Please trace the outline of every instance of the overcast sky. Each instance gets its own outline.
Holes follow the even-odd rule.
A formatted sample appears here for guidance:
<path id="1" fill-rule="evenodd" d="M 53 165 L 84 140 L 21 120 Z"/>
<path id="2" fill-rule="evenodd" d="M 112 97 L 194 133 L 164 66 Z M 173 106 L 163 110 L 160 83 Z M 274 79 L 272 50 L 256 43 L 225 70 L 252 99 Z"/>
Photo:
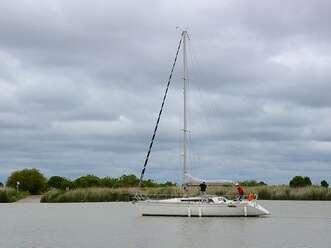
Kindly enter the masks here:
<path id="1" fill-rule="evenodd" d="M 60 175 L 72 178 L 87 174 L 102 176 L 118 176 L 131 173 L 138 175 L 142 167 L 180 35 L 179 26 L 189 31 L 188 58 L 190 75 L 189 90 L 189 120 L 190 136 L 189 170 L 194 176 L 211 179 L 218 178 L 239 180 L 250 179 L 262 180 L 268 183 L 287 183 L 294 175 L 308 175 L 317 184 L 323 179 L 331 181 L 331 31 L 330 27 L 331 2 L 326 0 L 256 1 L 195 1 L 148 1 L 16 0 L 0 1 L 0 181 L 4 181 L 12 171 L 28 167 L 38 168 L 47 176 Z M 182 65 L 180 56 L 170 90 L 156 143 L 145 176 L 158 180 L 180 181 L 181 169 L 182 87 Z"/>

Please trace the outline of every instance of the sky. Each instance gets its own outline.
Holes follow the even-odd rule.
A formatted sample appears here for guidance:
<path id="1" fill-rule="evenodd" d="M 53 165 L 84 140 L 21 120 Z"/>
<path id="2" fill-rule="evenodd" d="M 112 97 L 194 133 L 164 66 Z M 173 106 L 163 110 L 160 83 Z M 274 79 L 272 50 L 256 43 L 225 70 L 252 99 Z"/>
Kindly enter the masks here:
<path id="1" fill-rule="evenodd" d="M 11 172 L 25 168 L 38 168 L 47 176 L 58 175 L 73 178 L 88 174 L 116 177 L 126 173 L 140 175 L 182 29 L 189 32 L 188 50 L 189 85 L 188 94 L 189 145 L 189 172 L 194 176 L 208 179 L 257 180 L 272 184 L 286 184 L 295 175 L 309 176 L 316 185 L 323 179 L 331 181 L 331 34 L 330 26 L 331 2 L 320 0 L 313 1 L 303 0 L 280 1 L 260 0 L 171 1 L 167 0 L 143 1 L 124 0 L 120 1 L 44 0 L 1 0 L 0 5 L 0 181 L 4 182 Z M 146 171 L 146 177 L 159 181 L 181 181 L 181 167 L 183 107 L 182 59 L 180 55 L 175 71 L 154 147 Z"/>

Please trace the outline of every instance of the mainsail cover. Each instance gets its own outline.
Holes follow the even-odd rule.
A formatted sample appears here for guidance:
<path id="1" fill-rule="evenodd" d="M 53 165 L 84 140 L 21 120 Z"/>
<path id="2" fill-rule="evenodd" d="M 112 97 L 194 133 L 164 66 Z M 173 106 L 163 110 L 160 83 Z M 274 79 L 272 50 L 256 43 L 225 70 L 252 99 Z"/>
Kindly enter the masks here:
<path id="1" fill-rule="evenodd" d="M 185 173 L 184 176 L 184 180 L 185 184 L 190 185 L 198 185 L 203 182 L 204 182 L 209 185 L 233 185 L 234 183 L 234 181 L 230 180 L 219 179 L 211 180 L 206 180 L 194 177 L 191 175 L 187 173 Z"/>

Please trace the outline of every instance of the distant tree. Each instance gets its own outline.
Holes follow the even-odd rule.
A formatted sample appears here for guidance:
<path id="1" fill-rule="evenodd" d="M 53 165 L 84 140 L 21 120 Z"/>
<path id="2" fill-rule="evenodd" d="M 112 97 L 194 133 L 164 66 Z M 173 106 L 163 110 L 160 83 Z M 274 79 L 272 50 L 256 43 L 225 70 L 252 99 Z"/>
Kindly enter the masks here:
<path id="1" fill-rule="evenodd" d="M 312 184 L 311 179 L 310 178 L 306 176 L 307 177 L 303 177 L 304 185 L 305 186 L 311 186 Z"/>
<path id="2" fill-rule="evenodd" d="M 47 181 L 46 179 L 40 171 L 36 169 L 24 169 L 22 170 L 13 172 L 8 178 L 7 181 L 6 185 L 9 187 L 16 188 L 17 182 L 20 182 L 19 189 L 22 191 L 27 191 L 31 193 L 32 194 L 39 194 L 45 191 L 47 187 Z"/>
<path id="3" fill-rule="evenodd" d="M 146 179 L 148 180 L 144 180 L 142 183 L 142 187 L 153 187 L 160 186 L 152 180 L 150 179 Z"/>
<path id="4" fill-rule="evenodd" d="M 79 188 L 93 187 L 97 187 L 100 186 L 100 178 L 96 177 L 98 176 L 90 175 L 86 175 L 88 176 L 83 176 L 77 179 L 73 182 L 74 187 Z"/>
<path id="5" fill-rule="evenodd" d="M 258 186 L 265 185 L 267 184 L 262 181 L 258 182 L 255 180 L 244 180 L 246 181 L 242 181 L 239 183 L 243 186 Z"/>
<path id="6" fill-rule="evenodd" d="M 328 182 L 326 180 L 322 180 L 320 184 L 321 184 L 321 187 L 328 188 L 329 186 Z"/>
<path id="7" fill-rule="evenodd" d="M 67 187 L 71 188 L 72 184 L 72 182 L 68 179 L 64 177 L 58 176 L 53 176 L 51 177 L 50 177 L 47 184 L 49 185 L 47 186 L 51 188 L 62 189 L 66 189 Z"/>
<path id="8" fill-rule="evenodd" d="M 75 188 L 98 187 L 108 187 L 112 188 L 129 187 L 138 187 L 140 179 L 136 175 L 130 174 L 132 175 L 123 175 L 117 178 L 108 177 L 100 178 L 96 176 L 92 175 L 83 176 L 77 179 L 72 182 L 66 182 L 70 185 Z M 169 181 L 162 183 L 157 183 L 150 179 L 146 179 L 148 180 L 143 180 L 141 186 L 144 187 L 159 187 L 176 186 L 176 184 Z M 49 187 L 60 188 L 66 188 L 62 186 L 62 181 L 67 180 L 67 179 L 60 177 L 56 176 L 50 178 L 48 183 Z"/>
<path id="9" fill-rule="evenodd" d="M 111 188 L 115 186 L 116 180 L 116 179 L 109 177 L 105 177 L 101 179 L 100 180 L 100 186 L 105 187 L 109 187 Z"/>
<path id="10" fill-rule="evenodd" d="M 289 184 L 291 188 L 292 187 L 302 187 L 304 183 L 303 178 L 302 176 L 296 176 L 294 177 L 293 177 Z"/>
<path id="11" fill-rule="evenodd" d="M 138 179 L 135 175 L 131 174 L 132 175 L 123 175 L 120 177 L 116 179 L 115 183 L 115 187 L 134 187 L 139 185 L 139 177 Z"/>
<path id="12" fill-rule="evenodd" d="M 176 183 L 172 183 L 171 181 L 168 181 L 163 184 L 162 185 L 167 187 L 168 186 L 176 186 Z"/>
<path id="13" fill-rule="evenodd" d="M 1 181 L 0 183 L 0 187 L 3 187 L 4 185 Z"/>
<path id="14" fill-rule="evenodd" d="M 309 177 L 308 177 L 297 176 L 293 177 L 291 181 L 289 183 L 290 187 L 301 187 L 310 186 L 312 185 L 311 181 Z"/>

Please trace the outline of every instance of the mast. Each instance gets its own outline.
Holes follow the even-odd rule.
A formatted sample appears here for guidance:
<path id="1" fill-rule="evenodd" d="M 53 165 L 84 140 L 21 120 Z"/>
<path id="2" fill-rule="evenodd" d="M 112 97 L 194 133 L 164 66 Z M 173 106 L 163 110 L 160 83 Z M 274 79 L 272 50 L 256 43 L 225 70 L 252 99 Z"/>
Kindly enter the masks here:
<path id="1" fill-rule="evenodd" d="M 183 114 L 183 142 L 183 186 L 185 190 L 185 175 L 187 172 L 187 131 L 188 133 L 187 126 L 187 95 L 186 91 L 188 78 L 187 68 L 187 64 L 186 43 L 186 39 L 188 35 L 186 30 L 182 31 L 183 49 Z"/>

